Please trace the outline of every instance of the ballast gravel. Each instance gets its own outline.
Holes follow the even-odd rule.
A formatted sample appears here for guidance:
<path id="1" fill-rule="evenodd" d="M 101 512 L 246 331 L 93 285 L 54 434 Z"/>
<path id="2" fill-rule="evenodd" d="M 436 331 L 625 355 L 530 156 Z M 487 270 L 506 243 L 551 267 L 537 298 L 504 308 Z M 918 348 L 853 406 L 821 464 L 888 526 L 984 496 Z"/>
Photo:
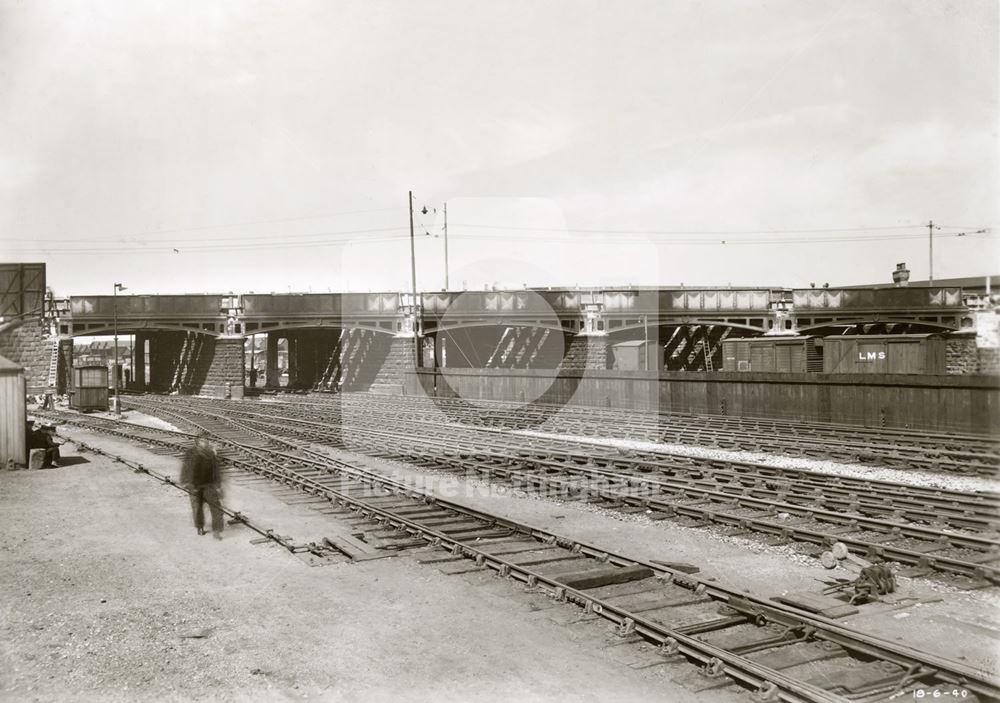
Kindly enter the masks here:
<path id="1" fill-rule="evenodd" d="M 714 449 L 698 446 L 554 433 L 531 430 L 494 430 L 487 428 L 477 428 L 486 431 L 497 431 L 508 434 L 545 439 L 550 439 L 629 450 L 656 452 L 698 458 L 749 463 L 767 467 L 801 470 L 817 473 L 877 481 L 886 481 L 921 487 L 970 492 L 1000 492 L 1000 481 L 968 476 L 939 474 L 923 471 L 912 471 L 799 457 L 792 457 L 756 452 Z"/>

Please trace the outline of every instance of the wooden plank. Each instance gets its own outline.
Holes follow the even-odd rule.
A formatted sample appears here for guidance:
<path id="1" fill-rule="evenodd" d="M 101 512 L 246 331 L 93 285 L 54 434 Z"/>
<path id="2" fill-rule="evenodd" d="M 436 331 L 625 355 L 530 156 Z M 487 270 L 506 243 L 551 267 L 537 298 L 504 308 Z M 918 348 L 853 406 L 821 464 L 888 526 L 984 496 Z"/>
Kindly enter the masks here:
<path id="1" fill-rule="evenodd" d="M 683 562 L 675 562 L 659 560 L 651 560 L 652 563 L 667 567 L 669 569 L 682 572 L 688 574 L 700 573 L 700 568 L 692 564 Z"/>
<path id="2" fill-rule="evenodd" d="M 348 556 L 354 561 L 361 561 L 386 557 L 394 555 L 378 549 L 349 535 L 337 534 L 336 536 L 324 538 L 324 542 L 329 546 L 343 553 Z"/>
<path id="3" fill-rule="evenodd" d="M 859 612 L 858 608 L 854 607 L 834 598 L 818 594 L 806 592 L 796 592 L 772 598 L 777 602 L 784 603 L 811 612 L 817 613 L 826 617 L 835 618 L 845 617 Z"/>
<path id="4" fill-rule="evenodd" d="M 652 577 L 654 572 L 649 567 L 638 565 L 624 567 L 606 567 L 563 574 L 556 577 L 557 581 L 571 588 L 583 590 L 596 588 L 613 584 L 620 584 Z"/>

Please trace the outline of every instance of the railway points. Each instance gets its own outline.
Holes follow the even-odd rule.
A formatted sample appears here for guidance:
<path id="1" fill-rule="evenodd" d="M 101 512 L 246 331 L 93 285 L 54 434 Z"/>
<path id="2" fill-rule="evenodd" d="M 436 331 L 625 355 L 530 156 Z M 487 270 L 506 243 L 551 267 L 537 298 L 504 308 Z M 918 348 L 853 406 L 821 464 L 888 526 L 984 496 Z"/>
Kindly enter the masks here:
<path id="1" fill-rule="evenodd" d="M 819 552 L 838 541 L 865 556 L 898 561 L 911 567 L 908 573 L 942 571 L 958 575 L 967 585 L 997 581 L 1000 557 L 995 525 L 997 495 L 924 490 L 899 484 L 870 484 L 813 474 L 794 485 L 778 485 L 783 479 L 746 473 L 752 466 L 741 466 L 742 474 L 719 466 L 664 470 L 655 459 L 644 465 L 631 458 L 582 454 L 576 448 L 542 443 L 527 452 L 518 438 L 502 449 L 494 434 L 461 433 L 452 423 L 435 431 L 428 423 L 406 426 L 394 415 L 395 428 L 387 430 L 389 415 L 368 415 L 371 424 L 351 428 L 350 448 L 429 467 L 504 481 L 570 499 L 590 501 L 626 512 L 646 512 L 660 519 L 674 518 L 705 526 L 724 526 L 736 534 L 760 533 L 780 541 L 810 544 Z M 223 411 L 210 401 L 193 402 L 204 416 L 220 420 L 236 417 L 246 426 L 264 431 L 279 431 L 295 438 L 337 442 L 343 434 L 327 432 L 330 425 L 338 422 L 322 415 L 288 418 L 276 404 L 253 409 L 245 403 Z M 169 400 L 160 410 L 170 417 L 184 417 Z M 132 401 L 140 407 L 156 408 L 158 404 L 145 399 Z M 190 413 L 192 400 L 182 401 Z M 860 489 L 869 495 L 861 499 Z"/>

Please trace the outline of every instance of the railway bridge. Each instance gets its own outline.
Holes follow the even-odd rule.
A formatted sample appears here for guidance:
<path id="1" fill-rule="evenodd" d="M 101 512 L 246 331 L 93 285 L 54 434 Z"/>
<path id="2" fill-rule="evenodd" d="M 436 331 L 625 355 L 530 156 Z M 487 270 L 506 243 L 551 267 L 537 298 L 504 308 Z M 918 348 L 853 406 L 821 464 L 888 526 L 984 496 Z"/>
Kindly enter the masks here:
<path id="1" fill-rule="evenodd" d="M 416 365 L 476 368 L 608 368 L 609 348 L 618 342 L 644 340 L 662 349 L 662 368 L 670 370 L 712 370 L 720 366 L 722 340 L 736 336 L 860 333 L 954 332 L 975 327 L 973 312 L 961 287 L 801 289 L 761 288 L 607 288 L 424 292 L 417 295 L 391 292 L 303 294 L 232 294 L 73 296 L 60 303 L 57 324 L 64 356 L 72 354 L 72 338 L 117 333 L 134 336 L 131 384 L 141 389 L 240 392 L 247 364 L 266 386 L 278 386 L 287 375 L 287 385 L 305 388 L 350 388 L 397 382 L 402 369 Z"/>

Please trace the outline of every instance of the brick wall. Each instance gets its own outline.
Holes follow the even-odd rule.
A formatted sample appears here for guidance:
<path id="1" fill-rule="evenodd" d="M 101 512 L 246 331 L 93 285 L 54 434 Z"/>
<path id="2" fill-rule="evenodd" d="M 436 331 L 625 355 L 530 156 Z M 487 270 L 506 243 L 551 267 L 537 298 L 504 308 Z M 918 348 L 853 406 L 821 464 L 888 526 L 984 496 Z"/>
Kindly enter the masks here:
<path id="1" fill-rule="evenodd" d="M 607 369 L 607 338 L 602 336 L 575 336 L 570 338 L 566 353 L 559 367 L 566 370 L 603 369 Z"/>
<path id="2" fill-rule="evenodd" d="M 948 338 L 946 342 L 946 358 L 945 363 L 946 373 L 950 375 L 962 375 L 979 373 L 979 362 L 975 335 L 962 335 Z"/>
<path id="3" fill-rule="evenodd" d="M 44 393 L 47 386 L 47 379 L 51 350 L 51 343 L 46 337 L 46 326 L 38 320 L 30 320 L 15 328 L 0 332 L 0 355 L 25 368 L 25 376 L 26 392 L 30 394 Z"/>
<path id="4" fill-rule="evenodd" d="M 402 388 L 404 370 L 412 370 L 414 366 L 414 343 L 412 337 L 391 337 L 388 346 L 382 339 L 380 353 L 366 369 L 377 369 L 376 373 L 367 379 L 369 387 L 374 386 L 384 387 L 389 386 Z M 350 390 L 363 390 L 364 384 L 359 382 L 355 379 Z"/>
<path id="5" fill-rule="evenodd" d="M 217 338 L 192 333 L 188 339 L 187 352 L 181 361 L 183 378 L 179 390 L 185 394 L 209 395 L 215 397 L 224 397 L 229 393 L 233 397 L 242 397 L 244 382 L 244 340 L 240 338 Z"/>
<path id="6" fill-rule="evenodd" d="M 243 337 L 207 337 L 199 335 L 204 342 L 201 353 L 193 362 L 197 367 L 192 377 L 195 382 L 187 389 L 193 393 L 223 398 L 228 394 L 235 398 L 243 398 L 243 378 L 244 368 Z"/>

